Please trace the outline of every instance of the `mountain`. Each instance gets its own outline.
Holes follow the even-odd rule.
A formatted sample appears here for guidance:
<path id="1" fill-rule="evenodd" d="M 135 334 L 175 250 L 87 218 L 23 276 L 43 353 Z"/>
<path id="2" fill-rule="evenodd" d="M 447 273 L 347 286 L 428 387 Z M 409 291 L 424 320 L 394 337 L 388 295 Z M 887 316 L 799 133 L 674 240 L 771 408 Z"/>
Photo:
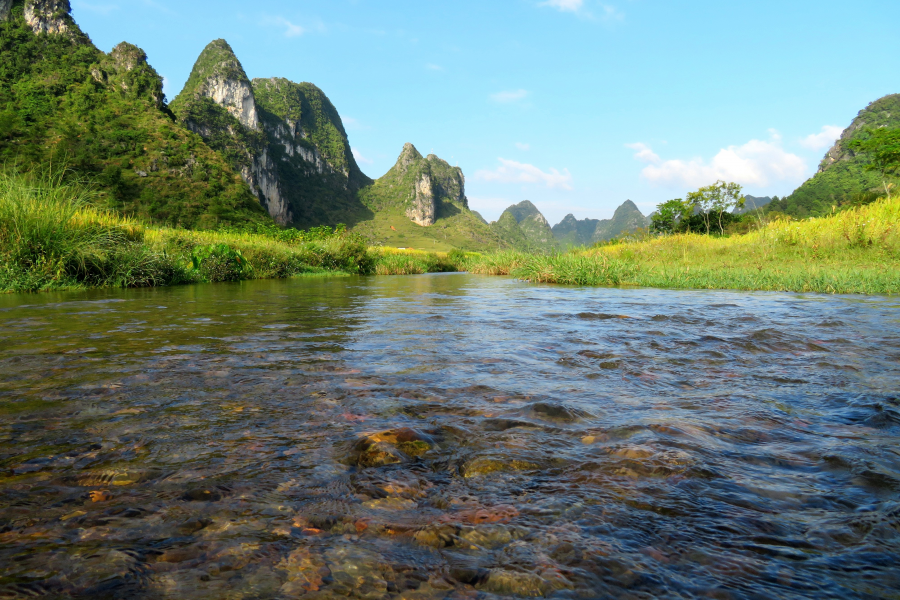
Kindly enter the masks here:
<path id="1" fill-rule="evenodd" d="M 871 103 L 861 111 L 821 161 L 818 172 L 787 197 L 769 204 L 767 210 L 780 211 L 795 217 L 819 216 L 832 212 L 832 207 L 847 203 L 881 189 L 882 181 L 880 173 L 865 168 L 870 162 L 864 154 L 857 154 L 849 146 L 853 140 L 867 138 L 867 128 L 889 127 L 894 128 L 900 127 L 900 94 L 886 96 Z"/>
<path id="2" fill-rule="evenodd" d="M 461 168 L 453 166 L 433 154 L 423 157 L 411 143 L 406 143 L 395 164 L 387 173 L 370 184 L 359 189 L 357 197 L 373 216 L 358 223 L 353 229 L 369 237 L 373 242 L 425 249 L 448 249 L 454 247 L 469 250 L 488 248 L 504 248 L 509 246 L 484 221 L 478 214 L 470 210 L 465 192 L 465 179 Z"/>
<path id="3" fill-rule="evenodd" d="M 766 206 L 774 199 L 771 197 L 756 197 L 749 195 L 745 195 L 745 205 L 740 209 L 735 209 L 731 212 L 735 214 L 744 214 Z"/>
<path id="4" fill-rule="evenodd" d="M 650 223 L 649 217 L 645 217 L 631 200 L 627 200 L 616 209 L 612 218 L 603 220 L 591 219 L 578 220 L 571 214 L 567 215 L 563 220 L 552 228 L 553 235 L 562 247 L 585 246 L 608 240 L 640 228 L 648 227 Z"/>
<path id="5" fill-rule="evenodd" d="M 219 152 L 237 172 L 277 223 L 301 227 L 342 222 L 350 224 L 372 216 L 355 196 L 359 188 L 372 183 L 359 169 L 352 154 L 347 136 L 337 111 L 322 91 L 311 83 L 296 83 L 280 78 L 250 80 L 227 41 L 219 39 L 210 43 L 199 56 L 184 88 L 169 106 L 181 125 L 200 135 L 209 146 Z"/>
<path id="6" fill-rule="evenodd" d="M 548 251 L 556 248 L 556 242 L 549 224 L 540 211 L 528 199 L 507 208 L 496 222 L 491 223 L 491 227 L 501 238 L 512 246 L 522 250 Z"/>
<path id="7" fill-rule="evenodd" d="M 176 124 L 165 104 L 161 77 L 147 62 L 144 51 L 123 41 L 108 54 L 98 50 L 72 19 L 68 0 L 0 0 L 0 161 L 24 168 L 38 168 L 42 165 L 64 165 L 69 176 L 94 182 L 101 200 L 110 208 L 150 220 L 186 227 L 213 227 L 220 223 L 270 222 L 268 215 L 234 171 L 230 164 L 192 133 Z"/>

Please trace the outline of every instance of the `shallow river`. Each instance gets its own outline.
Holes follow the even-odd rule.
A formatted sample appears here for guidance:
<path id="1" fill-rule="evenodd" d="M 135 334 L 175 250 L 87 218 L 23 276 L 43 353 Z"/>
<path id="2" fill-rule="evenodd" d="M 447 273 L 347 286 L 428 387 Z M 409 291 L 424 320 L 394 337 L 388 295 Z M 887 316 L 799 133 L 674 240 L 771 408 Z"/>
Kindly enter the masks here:
<path id="1" fill-rule="evenodd" d="M 519 595 L 572 598 L 900 598 L 900 298 L 550 287 L 497 278 L 457 275 L 264 281 L 158 289 L 0 297 L 0 598 L 37 597 L 225 599 L 230 598 L 493 598 Z"/>

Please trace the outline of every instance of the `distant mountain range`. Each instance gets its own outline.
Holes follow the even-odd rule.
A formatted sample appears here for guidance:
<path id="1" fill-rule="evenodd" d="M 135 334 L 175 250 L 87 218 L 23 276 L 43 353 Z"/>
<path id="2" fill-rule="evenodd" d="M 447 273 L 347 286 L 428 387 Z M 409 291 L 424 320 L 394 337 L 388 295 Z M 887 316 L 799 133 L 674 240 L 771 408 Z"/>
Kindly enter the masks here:
<path id="1" fill-rule="evenodd" d="M 771 197 L 756 197 L 749 195 L 745 195 L 745 203 L 742 208 L 738 209 L 737 208 L 732 211 L 735 214 L 743 214 L 760 209 L 772 202 L 773 198 Z"/>
<path id="2" fill-rule="evenodd" d="M 633 202 L 628 200 L 618 207 L 611 219 L 577 219 L 570 213 L 561 222 L 551 228 L 547 220 L 530 201 L 525 200 L 506 209 L 497 221 L 493 222 L 491 226 L 503 240 L 515 248 L 531 251 L 547 251 L 578 246 L 585 246 L 608 240 L 625 233 L 649 226 L 650 219 L 644 216 Z"/>

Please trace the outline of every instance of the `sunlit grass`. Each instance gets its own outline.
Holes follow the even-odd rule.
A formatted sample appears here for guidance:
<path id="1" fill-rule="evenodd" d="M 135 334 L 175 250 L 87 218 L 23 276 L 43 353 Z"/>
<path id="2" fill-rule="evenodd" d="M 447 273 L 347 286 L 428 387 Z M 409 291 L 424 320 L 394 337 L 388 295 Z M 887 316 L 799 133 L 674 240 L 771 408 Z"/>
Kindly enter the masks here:
<path id="1" fill-rule="evenodd" d="M 513 252 L 498 253 L 470 259 L 466 265 L 474 273 L 508 275 L 532 281 L 584 285 L 629 285 L 671 288 L 773 290 L 808 292 L 881 294 L 900 294 L 900 233 L 896 230 L 900 217 L 900 196 L 893 196 L 866 206 L 822 218 L 799 221 L 774 221 L 746 235 L 719 238 L 696 234 L 680 234 L 636 242 L 585 248 L 554 256 L 539 256 Z"/>

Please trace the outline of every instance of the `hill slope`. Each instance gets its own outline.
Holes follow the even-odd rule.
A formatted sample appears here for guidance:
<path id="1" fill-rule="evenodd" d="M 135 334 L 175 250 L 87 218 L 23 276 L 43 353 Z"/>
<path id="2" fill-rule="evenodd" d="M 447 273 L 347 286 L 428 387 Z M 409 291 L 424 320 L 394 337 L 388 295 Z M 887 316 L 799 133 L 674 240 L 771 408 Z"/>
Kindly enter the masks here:
<path id="1" fill-rule="evenodd" d="M 219 223 L 269 222 L 268 216 L 228 163 L 208 147 L 201 138 L 176 125 L 166 107 L 161 78 L 147 62 L 143 50 L 123 42 L 107 54 L 97 49 L 71 18 L 68 0 L 17 0 L 0 4 L 0 161 L 35 169 L 51 163 L 68 167 L 73 176 L 95 182 L 108 207 L 155 221 L 187 227 L 211 227 Z"/>
<path id="2" fill-rule="evenodd" d="M 867 128 L 890 127 L 900 127 L 900 93 L 878 99 L 862 110 L 824 157 L 816 174 L 785 199 L 769 203 L 767 210 L 784 212 L 795 217 L 820 216 L 831 212 L 833 206 L 840 206 L 874 190 L 878 192 L 883 187 L 880 173 L 865 168 L 870 162 L 865 155 L 856 153 L 848 147 L 853 140 L 867 137 Z"/>

